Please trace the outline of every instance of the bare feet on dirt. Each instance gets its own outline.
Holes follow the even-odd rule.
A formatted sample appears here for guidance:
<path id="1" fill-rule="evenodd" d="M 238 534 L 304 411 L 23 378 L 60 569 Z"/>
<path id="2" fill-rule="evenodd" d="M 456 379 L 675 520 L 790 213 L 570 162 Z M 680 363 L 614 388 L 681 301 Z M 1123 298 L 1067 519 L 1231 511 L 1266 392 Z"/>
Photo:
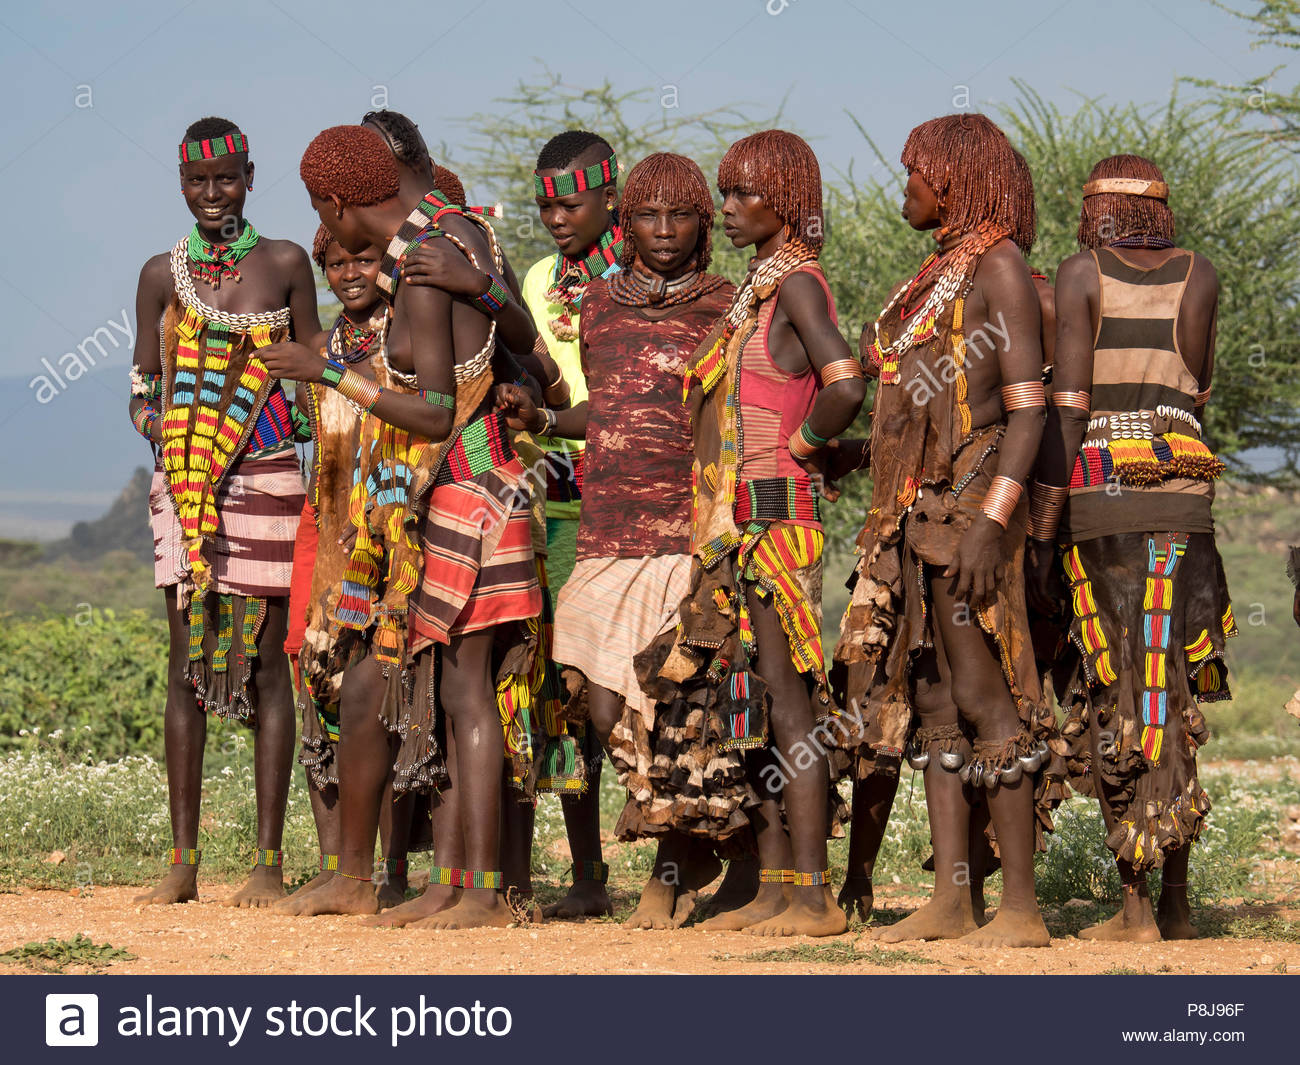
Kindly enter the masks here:
<path id="1" fill-rule="evenodd" d="M 426 928 L 457 929 L 488 927 L 506 927 L 515 921 L 514 915 L 501 896 L 493 889 L 467 889 L 462 892 L 460 900 L 453 906 L 416 923 L 416 927 Z"/>
<path id="2" fill-rule="evenodd" d="M 244 885 L 223 903 L 227 906 L 237 908 L 261 908 L 268 907 L 285 897 L 285 893 L 281 868 L 277 866 L 259 866 L 254 867 Z"/>
<path id="3" fill-rule="evenodd" d="M 402 903 L 378 915 L 366 918 L 361 924 L 374 927 L 404 927 L 418 922 L 442 912 L 454 906 L 460 899 L 461 888 L 440 884 L 430 884 L 422 894 L 416 898 Z"/>
<path id="4" fill-rule="evenodd" d="M 719 889 L 707 901 L 710 913 L 719 914 L 738 909 L 752 902 L 757 894 L 759 883 L 759 862 L 757 857 L 731 860 L 727 863 L 725 875 Z"/>
<path id="5" fill-rule="evenodd" d="M 197 865 L 178 865 L 172 866 L 159 884 L 150 891 L 135 897 L 134 902 L 139 904 L 156 905 L 183 903 L 195 900 L 197 896 Z"/>
<path id="6" fill-rule="evenodd" d="M 272 908 L 278 911 L 288 899 L 299 898 L 325 885 L 337 875 L 335 870 L 323 870 L 314 877 L 291 892 L 286 898 L 277 901 Z"/>
<path id="7" fill-rule="evenodd" d="M 407 885 L 407 876 L 391 874 L 382 883 L 377 881 L 374 885 L 375 894 L 381 910 L 387 910 L 401 905 L 405 900 Z"/>
<path id="8" fill-rule="evenodd" d="M 749 903 L 737 909 L 717 914 L 698 926 L 710 932 L 723 931 L 738 931 L 760 923 L 781 913 L 789 904 L 789 893 L 785 885 L 775 884 L 760 884 L 754 899 Z"/>
<path id="9" fill-rule="evenodd" d="M 913 913 L 899 922 L 876 929 L 871 936 L 872 941 L 883 943 L 897 943 L 919 940 L 959 939 L 976 930 L 977 926 L 972 912 L 969 894 L 956 891 L 946 897 L 933 898 Z"/>
<path id="10" fill-rule="evenodd" d="M 821 937 L 837 935 L 847 930 L 847 918 L 834 902 L 829 886 L 818 889 L 794 889 L 789 905 L 777 915 L 745 929 L 748 934 L 758 936 L 795 936 L 799 935 Z"/>
<path id="11" fill-rule="evenodd" d="M 292 916 L 349 915 L 373 915 L 379 911 L 379 903 L 373 885 L 370 881 L 354 879 L 340 874 L 318 889 L 306 895 L 299 893 L 284 900 L 277 908 L 277 912 Z"/>
<path id="12" fill-rule="evenodd" d="M 1103 942 L 1119 942 L 1150 943 L 1162 941 L 1162 929 L 1156 924 L 1147 908 L 1144 917 L 1136 919 L 1130 916 L 1126 911 L 1122 910 L 1106 921 L 1082 929 L 1078 934 L 1078 939 Z"/>
<path id="13" fill-rule="evenodd" d="M 837 904 L 850 920 L 856 915 L 864 923 L 870 919 L 874 898 L 872 880 L 868 877 L 850 877 L 845 880 L 837 899 Z"/>
<path id="14" fill-rule="evenodd" d="M 1199 938 L 1201 933 L 1191 924 L 1190 909 L 1185 889 L 1178 891 L 1167 887 L 1162 890 L 1156 912 L 1156 923 L 1164 940 L 1186 940 Z"/>
<path id="15" fill-rule="evenodd" d="M 1049 947 L 1050 936 L 1036 906 L 1029 909 L 1017 909 L 1003 905 L 986 925 L 962 937 L 959 942 L 973 947 L 1014 948 Z"/>
<path id="16" fill-rule="evenodd" d="M 652 875 L 643 890 L 637 909 L 622 923 L 629 928 L 665 930 L 679 927 L 694 909 L 694 892 L 688 892 L 689 897 L 681 907 L 683 911 L 679 917 L 677 913 L 679 900 L 676 886 L 664 883 L 659 877 Z"/>
<path id="17" fill-rule="evenodd" d="M 572 885 L 567 894 L 559 901 L 545 907 L 542 914 L 547 918 L 570 918 L 612 916 L 613 907 L 604 883 L 597 881 L 578 881 Z"/>

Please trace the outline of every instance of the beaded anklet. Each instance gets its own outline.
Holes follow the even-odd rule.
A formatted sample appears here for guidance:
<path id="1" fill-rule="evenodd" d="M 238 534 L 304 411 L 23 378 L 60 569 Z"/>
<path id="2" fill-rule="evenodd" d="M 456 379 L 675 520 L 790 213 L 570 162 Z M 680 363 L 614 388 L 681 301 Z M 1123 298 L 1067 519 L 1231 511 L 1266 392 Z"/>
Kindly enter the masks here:
<path id="1" fill-rule="evenodd" d="M 483 888 L 497 890 L 501 888 L 503 881 L 502 873 L 498 871 L 490 871 L 472 870 L 434 866 L 430 873 L 430 884 L 437 883 L 441 885 L 469 888 Z"/>
<path id="2" fill-rule="evenodd" d="M 368 883 L 372 883 L 372 877 L 366 877 L 351 875 L 340 869 L 338 874 L 342 877 L 356 881 Z"/>
<path id="3" fill-rule="evenodd" d="M 319 857 L 319 869 L 321 872 L 330 871 L 338 871 L 340 855 L 336 854 L 327 854 L 321 853 Z"/>
<path id="4" fill-rule="evenodd" d="M 407 876 L 407 860 L 404 858 L 382 858 L 382 868 L 387 876 Z"/>
<path id="5" fill-rule="evenodd" d="M 574 883 L 583 882 L 591 882 L 608 883 L 609 865 L 602 861 L 597 862 L 586 861 L 574 863 L 571 868 Z"/>
<path id="6" fill-rule="evenodd" d="M 172 848 L 170 853 L 171 855 L 170 865 L 196 866 L 200 864 L 201 854 L 201 850 L 190 848 Z"/>
<path id="7" fill-rule="evenodd" d="M 823 886 L 829 883 L 829 870 L 815 872 L 794 872 L 792 882 L 796 886 Z"/>
<path id="8" fill-rule="evenodd" d="M 260 849 L 255 849 L 253 853 L 252 862 L 252 866 L 281 867 L 283 854 L 282 850 Z"/>
<path id="9" fill-rule="evenodd" d="M 796 875 L 795 870 L 785 869 L 760 869 L 759 874 L 759 879 L 760 883 L 769 883 L 790 884 L 795 882 L 794 879 Z"/>

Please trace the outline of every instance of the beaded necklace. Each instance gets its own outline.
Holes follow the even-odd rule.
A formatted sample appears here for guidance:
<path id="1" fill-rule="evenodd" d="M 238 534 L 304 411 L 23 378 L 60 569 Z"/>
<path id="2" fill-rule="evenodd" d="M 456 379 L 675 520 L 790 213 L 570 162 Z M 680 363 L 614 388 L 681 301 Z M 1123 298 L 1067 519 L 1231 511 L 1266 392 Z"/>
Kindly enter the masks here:
<path id="1" fill-rule="evenodd" d="M 1175 247 L 1174 241 L 1162 237 L 1142 235 L 1131 235 L 1108 242 L 1105 246 L 1144 249 L 1163 250 Z"/>
<path id="2" fill-rule="evenodd" d="M 238 284 L 241 275 L 234 265 L 243 259 L 257 244 L 260 236 L 250 222 L 245 221 L 244 229 L 238 238 L 229 244 L 213 244 L 205 239 L 196 224 L 188 237 L 187 251 L 193 275 L 217 290 L 224 277 L 228 276 Z"/>
<path id="3" fill-rule="evenodd" d="M 387 324 L 390 310 L 382 301 L 379 308 L 363 326 L 353 322 L 344 313 L 340 315 L 329 335 L 328 347 L 332 355 L 349 364 L 360 362 L 368 355 Z"/>
<path id="4" fill-rule="evenodd" d="M 915 277 L 898 291 L 878 316 L 873 326 L 874 338 L 868 354 L 872 365 L 880 369 L 879 382 L 887 385 L 900 383 L 899 360 L 914 347 L 935 336 L 937 319 L 944 309 L 968 287 L 973 279 L 972 267 L 987 250 L 1007 236 L 1006 230 L 982 220 L 957 246 L 945 252 L 933 252 L 925 261 Z M 887 319 L 897 305 L 900 311 L 900 321 L 905 323 L 898 336 L 890 343 L 881 336 L 881 323 Z M 926 297 L 919 307 L 907 312 L 905 303 L 933 271 L 937 272 Z"/>
<path id="5" fill-rule="evenodd" d="M 696 271 L 667 282 L 659 274 L 647 274 L 635 267 L 614 274 L 608 280 L 608 289 L 611 300 L 621 305 L 636 308 L 663 308 L 691 302 L 715 290 L 726 280 L 716 275 L 702 274 Z"/>
<path id="6" fill-rule="evenodd" d="M 584 258 L 577 261 L 561 254 L 557 263 L 555 280 L 546 293 L 548 303 L 563 305 L 563 310 L 559 316 L 548 323 L 551 333 L 560 341 L 576 340 L 578 333 L 572 317 L 578 313 L 586 287 L 594 277 L 602 277 L 618 262 L 622 254 L 624 237 L 623 228 L 615 221 Z"/>

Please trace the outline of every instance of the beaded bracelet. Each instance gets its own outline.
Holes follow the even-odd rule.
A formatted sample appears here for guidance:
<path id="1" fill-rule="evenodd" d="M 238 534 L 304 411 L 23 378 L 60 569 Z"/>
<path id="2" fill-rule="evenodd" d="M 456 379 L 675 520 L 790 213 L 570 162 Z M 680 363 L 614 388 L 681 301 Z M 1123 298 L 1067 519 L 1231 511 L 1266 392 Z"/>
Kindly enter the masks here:
<path id="1" fill-rule="evenodd" d="M 981 505 L 981 511 L 1005 530 L 1007 528 L 1009 520 L 1017 505 L 1022 489 L 1019 483 L 1005 476 L 997 475 L 993 478 L 987 493 Z"/>
<path id="2" fill-rule="evenodd" d="M 489 286 L 486 291 L 475 296 L 474 301 L 488 314 L 493 316 L 501 311 L 511 301 L 510 293 L 498 281 L 495 277 L 489 274 Z"/>
<path id="3" fill-rule="evenodd" d="M 347 370 L 345 366 L 336 360 L 328 359 L 325 363 L 321 373 L 323 383 L 332 388 L 337 388 Z"/>
<path id="4" fill-rule="evenodd" d="M 1036 541 L 1050 542 L 1055 539 L 1064 505 L 1069 493 L 1068 487 L 1046 485 L 1038 481 L 1034 481 L 1030 495 L 1030 513 L 1028 529 L 1029 536 Z"/>
<path id="5" fill-rule="evenodd" d="M 1053 393 L 1052 400 L 1053 406 L 1078 409 L 1085 411 L 1091 411 L 1091 394 L 1086 391 L 1064 391 L 1058 390 Z"/>
<path id="6" fill-rule="evenodd" d="M 841 380 L 852 379 L 865 379 L 865 372 L 861 364 L 857 359 L 850 357 L 833 361 L 824 366 L 820 372 L 820 380 L 823 387 L 827 387 Z"/>
<path id="7" fill-rule="evenodd" d="M 455 397 L 449 394 L 432 390 L 420 390 L 419 395 L 427 402 L 431 405 L 438 406 L 451 410 L 455 410 Z"/>
<path id="8" fill-rule="evenodd" d="M 1045 392 L 1041 379 L 1032 381 L 1011 384 L 1002 386 L 1001 393 L 1004 410 L 1008 412 L 1016 410 L 1045 406 Z"/>
<path id="9" fill-rule="evenodd" d="M 152 428 L 159 415 L 157 410 L 150 403 L 145 403 L 134 414 L 132 420 L 136 431 L 146 440 L 153 442 L 152 433 Z"/>

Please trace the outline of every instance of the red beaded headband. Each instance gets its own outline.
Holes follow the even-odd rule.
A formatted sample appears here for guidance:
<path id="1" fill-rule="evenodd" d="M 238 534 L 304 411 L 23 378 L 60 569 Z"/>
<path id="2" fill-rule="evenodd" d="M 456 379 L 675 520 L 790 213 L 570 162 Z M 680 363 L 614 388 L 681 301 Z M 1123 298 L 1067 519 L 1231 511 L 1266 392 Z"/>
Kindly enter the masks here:
<path id="1" fill-rule="evenodd" d="M 546 197 L 566 196 L 606 185 L 615 180 L 619 172 L 619 166 L 616 153 L 612 153 L 609 157 L 599 162 L 578 170 L 551 176 L 544 176 L 535 171 L 534 176 L 536 195 Z"/>
<path id="2" fill-rule="evenodd" d="M 184 142 L 179 145 L 179 157 L 181 164 L 202 159 L 211 159 L 230 154 L 248 153 L 247 138 L 236 130 L 221 137 Z"/>

